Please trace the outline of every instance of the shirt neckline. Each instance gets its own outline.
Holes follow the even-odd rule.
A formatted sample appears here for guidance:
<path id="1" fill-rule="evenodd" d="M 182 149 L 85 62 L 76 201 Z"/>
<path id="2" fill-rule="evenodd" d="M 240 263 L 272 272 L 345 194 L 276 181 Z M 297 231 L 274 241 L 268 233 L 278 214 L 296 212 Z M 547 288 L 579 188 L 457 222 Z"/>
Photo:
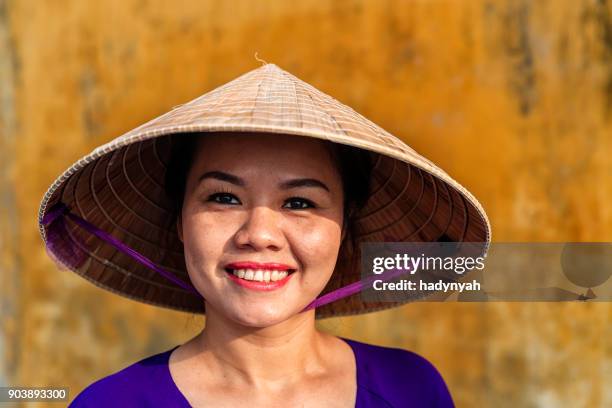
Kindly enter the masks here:
<path id="1" fill-rule="evenodd" d="M 191 406 L 185 396 L 178 387 L 173 378 L 169 368 L 169 361 L 171 353 L 181 345 L 177 345 L 166 351 L 163 359 L 164 373 L 171 388 L 171 392 L 187 406 Z M 356 369 L 356 397 L 355 406 L 359 406 L 359 402 L 362 374 L 360 364 L 360 360 L 358 357 L 358 353 L 356 349 L 356 345 L 354 341 L 343 337 L 336 336 L 341 340 L 348 344 L 351 349 L 355 363 Z"/>
<path id="2" fill-rule="evenodd" d="M 170 385 L 171 391 L 178 399 L 182 401 L 182 404 L 186 406 L 191 407 L 191 405 L 184 395 L 180 390 L 174 380 L 171 374 L 169 367 L 169 359 L 172 352 L 181 345 L 177 345 L 172 348 L 166 351 L 164 356 L 163 365 L 164 374 L 167 380 Z"/>

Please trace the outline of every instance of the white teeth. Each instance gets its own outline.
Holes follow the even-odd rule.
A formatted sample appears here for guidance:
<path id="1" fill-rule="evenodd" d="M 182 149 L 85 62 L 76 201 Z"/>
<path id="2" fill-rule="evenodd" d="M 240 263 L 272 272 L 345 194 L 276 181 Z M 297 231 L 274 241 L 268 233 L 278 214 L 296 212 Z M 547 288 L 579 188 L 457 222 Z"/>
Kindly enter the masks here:
<path id="1" fill-rule="evenodd" d="M 247 280 L 268 282 L 282 280 L 288 275 L 288 271 L 270 270 L 265 270 L 241 269 L 237 269 L 232 271 L 233 274 L 238 277 Z"/>

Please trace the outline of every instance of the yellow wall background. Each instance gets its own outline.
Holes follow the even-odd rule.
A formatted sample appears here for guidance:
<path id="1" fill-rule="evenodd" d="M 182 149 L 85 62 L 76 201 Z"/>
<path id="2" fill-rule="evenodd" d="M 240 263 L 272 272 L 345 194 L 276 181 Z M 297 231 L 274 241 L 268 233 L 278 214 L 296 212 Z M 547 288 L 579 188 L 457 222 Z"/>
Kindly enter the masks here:
<path id="1" fill-rule="evenodd" d="M 612 5 L 604 0 L 492 1 L 478 0 L 302 1 L 0 0 L 0 362 L 0 384 L 32 386 L 69 386 L 71 399 L 88 384 L 144 357 L 186 341 L 203 326 L 202 318 L 138 303 L 106 293 L 71 272 L 58 270 L 46 255 L 37 228 L 37 210 L 44 191 L 63 170 L 93 148 L 158 115 L 261 65 L 253 57 L 255 52 L 357 110 L 402 139 L 446 170 L 481 201 L 491 220 L 494 241 L 610 241 L 612 223 Z M 612 407 L 612 322 L 610 303 L 416 303 L 381 313 L 322 321 L 320 327 L 357 340 L 410 349 L 425 356 L 441 371 L 458 406 Z"/>

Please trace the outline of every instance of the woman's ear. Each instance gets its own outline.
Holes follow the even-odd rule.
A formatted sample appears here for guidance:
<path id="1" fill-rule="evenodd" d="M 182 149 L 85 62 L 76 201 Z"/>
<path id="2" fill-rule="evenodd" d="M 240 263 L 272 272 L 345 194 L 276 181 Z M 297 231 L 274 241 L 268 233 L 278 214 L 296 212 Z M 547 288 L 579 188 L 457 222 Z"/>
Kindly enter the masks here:
<path id="1" fill-rule="evenodd" d="M 181 214 L 179 213 L 178 217 L 177 215 L 176 224 L 177 230 L 180 241 L 183 242 L 182 222 Z"/>

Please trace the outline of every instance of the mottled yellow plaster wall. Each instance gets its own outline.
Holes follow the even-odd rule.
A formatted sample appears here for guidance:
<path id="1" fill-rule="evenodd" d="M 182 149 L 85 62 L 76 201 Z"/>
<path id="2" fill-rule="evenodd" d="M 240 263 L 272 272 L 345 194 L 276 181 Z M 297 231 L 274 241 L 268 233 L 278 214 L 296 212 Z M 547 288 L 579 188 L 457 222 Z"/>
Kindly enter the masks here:
<path id="1" fill-rule="evenodd" d="M 42 193 L 60 172 L 94 147 L 259 65 L 253 54 L 282 67 L 366 115 L 439 164 L 479 198 L 492 220 L 494 241 L 610 241 L 612 226 L 612 5 L 603 0 L 493 1 L 476 0 L 336 1 L 157 1 L 135 0 L 81 1 L 0 0 L 0 241 L 1 381 L 17 385 L 70 386 L 72 398 L 92 381 L 142 358 L 187 340 L 203 326 L 200 318 L 140 304 L 108 294 L 68 271 L 58 271 L 43 250 L 35 221 Z M 612 322 L 609 304 L 420 303 L 369 315 L 323 321 L 321 326 L 338 334 L 378 344 L 408 348 L 429 358 L 443 374 L 459 407 L 486 406 L 597 407 L 612 406 Z"/>

